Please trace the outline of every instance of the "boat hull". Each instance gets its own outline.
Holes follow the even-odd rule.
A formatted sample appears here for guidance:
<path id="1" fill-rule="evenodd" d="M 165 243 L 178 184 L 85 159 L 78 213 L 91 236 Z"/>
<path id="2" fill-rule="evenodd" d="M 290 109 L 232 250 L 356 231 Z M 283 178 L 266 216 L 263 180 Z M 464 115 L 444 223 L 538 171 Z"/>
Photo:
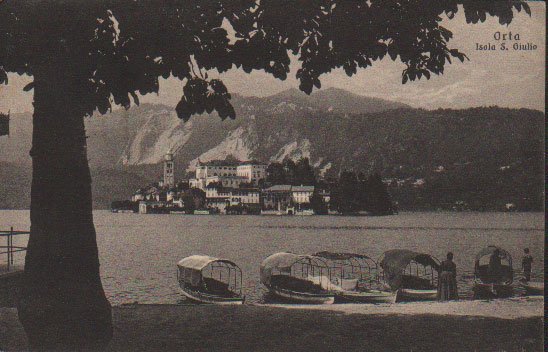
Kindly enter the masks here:
<path id="1" fill-rule="evenodd" d="M 426 301 L 437 300 L 437 290 L 432 289 L 430 290 L 421 290 L 404 288 L 400 288 L 397 292 L 396 297 L 397 295 L 396 301 Z"/>
<path id="2" fill-rule="evenodd" d="M 311 293 L 297 292 L 277 287 L 271 286 L 270 285 L 269 289 L 272 294 L 278 297 L 292 302 L 312 304 L 333 304 L 335 301 L 335 296 L 332 294 L 315 294 Z"/>
<path id="3" fill-rule="evenodd" d="M 209 304 L 224 305 L 241 305 L 245 302 L 243 297 L 225 297 L 207 294 L 201 292 L 195 291 L 186 290 L 181 287 L 181 291 L 184 296 L 190 300 L 197 303 Z"/>
<path id="4" fill-rule="evenodd" d="M 521 286 L 524 288 L 527 295 L 540 295 L 540 296 L 544 295 L 544 283 L 542 282 L 527 282 L 525 283 L 521 283 Z"/>
<path id="5" fill-rule="evenodd" d="M 475 283 L 473 289 L 475 299 L 476 298 L 504 298 L 512 296 L 513 292 L 513 287 L 509 284 L 493 284 Z"/>
<path id="6" fill-rule="evenodd" d="M 378 291 L 373 290 L 369 291 L 359 292 L 354 292 L 348 291 L 339 293 L 335 295 L 335 302 L 346 303 L 369 303 L 373 304 L 388 303 L 395 303 L 397 297 L 396 293 L 383 291 Z"/>

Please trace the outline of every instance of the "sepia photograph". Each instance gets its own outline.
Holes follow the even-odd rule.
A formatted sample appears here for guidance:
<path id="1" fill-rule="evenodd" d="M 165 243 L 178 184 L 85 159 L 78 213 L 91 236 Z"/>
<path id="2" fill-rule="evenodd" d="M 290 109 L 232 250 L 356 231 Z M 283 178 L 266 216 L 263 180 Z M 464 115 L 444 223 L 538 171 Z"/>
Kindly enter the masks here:
<path id="1" fill-rule="evenodd" d="M 317 0 L 0 0 L 0 352 L 113 351 L 285 351 L 544 352 L 546 6 L 545 1 Z"/>

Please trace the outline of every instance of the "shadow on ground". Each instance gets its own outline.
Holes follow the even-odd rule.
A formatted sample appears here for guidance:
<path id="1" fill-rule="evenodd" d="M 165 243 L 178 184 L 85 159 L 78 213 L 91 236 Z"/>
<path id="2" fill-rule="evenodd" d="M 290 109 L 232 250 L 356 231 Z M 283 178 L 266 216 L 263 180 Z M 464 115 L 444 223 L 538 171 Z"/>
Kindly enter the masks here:
<path id="1" fill-rule="evenodd" d="M 222 307 L 217 306 L 134 305 L 113 308 L 115 332 L 108 351 L 331 351 L 539 351 L 543 351 L 543 318 L 505 319 L 458 316 L 418 315 L 377 315 L 347 314 L 339 312 L 257 306 Z M 15 309 L 0 309 L 0 350 L 11 351 L 21 351 L 26 349 L 26 341 Z"/>

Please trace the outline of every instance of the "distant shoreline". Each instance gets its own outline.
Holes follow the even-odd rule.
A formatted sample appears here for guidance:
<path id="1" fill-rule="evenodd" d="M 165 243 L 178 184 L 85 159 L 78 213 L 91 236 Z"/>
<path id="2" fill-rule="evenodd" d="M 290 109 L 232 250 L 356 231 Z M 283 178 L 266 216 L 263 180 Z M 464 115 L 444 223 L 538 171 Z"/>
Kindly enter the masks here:
<path id="1" fill-rule="evenodd" d="M 325 215 L 313 215 L 316 216 L 334 216 L 357 217 L 365 217 L 372 216 L 376 217 L 393 216 L 397 216 L 398 214 L 409 213 L 476 213 L 507 213 L 511 214 L 513 213 L 517 214 L 522 213 L 526 214 L 529 213 L 544 213 L 544 210 L 517 211 L 484 210 L 457 211 L 447 210 L 438 210 L 434 209 L 430 210 L 426 209 L 422 209 L 418 210 L 398 210 L 398 213 L 391 215 L 364 215 L 366 214 L 352 215 L 335 214 Z M 30 208 L 0 208 L 0 211 L 30 211 Z M 100 211 L 111 212 L 110 208 L 93 208 L 94 212 Z M 263 216 L 285 216 L 281 215 L 261 214 Z M 158 214 L 161 215 L 182 215 L 180 214 Z M 225 216 L 225 214 L 209 214 L 212 215 L 220 215 Z M 231 216 L 247 216 L 245 215 L 228 215 Z M 143 215 L 152 215 L 150 214 L 140 214 Z M 185 215 L 192 215 L 190 214 L 182 214 Z M 256 215 L 248 215 L 251 216 L 258 216 Z"/>

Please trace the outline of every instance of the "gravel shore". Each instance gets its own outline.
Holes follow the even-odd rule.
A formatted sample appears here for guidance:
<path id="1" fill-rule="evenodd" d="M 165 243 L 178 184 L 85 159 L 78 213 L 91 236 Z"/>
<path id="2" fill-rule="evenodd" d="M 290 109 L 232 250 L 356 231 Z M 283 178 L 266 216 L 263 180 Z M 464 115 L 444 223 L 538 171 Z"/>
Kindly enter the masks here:
<path id="1" fill-rule="evenodd" d="M 443 303 L 407 303 L 391 305 L 362 305 L 346 304 L 328 306 L 252 305 L 235 306 L 179 305 L 128 305 L 113 307 L 114 336 L 108 351 L 366 351 L 543 351 L 543 301 L 540 297 L 533 299 L 526 298 L 495 301 L 467 301 Z M 12 308 L 0 308 L 0 351 L 24 351 L 26 347 L 25 335 L 17 319 L 17 311 Z"/>

